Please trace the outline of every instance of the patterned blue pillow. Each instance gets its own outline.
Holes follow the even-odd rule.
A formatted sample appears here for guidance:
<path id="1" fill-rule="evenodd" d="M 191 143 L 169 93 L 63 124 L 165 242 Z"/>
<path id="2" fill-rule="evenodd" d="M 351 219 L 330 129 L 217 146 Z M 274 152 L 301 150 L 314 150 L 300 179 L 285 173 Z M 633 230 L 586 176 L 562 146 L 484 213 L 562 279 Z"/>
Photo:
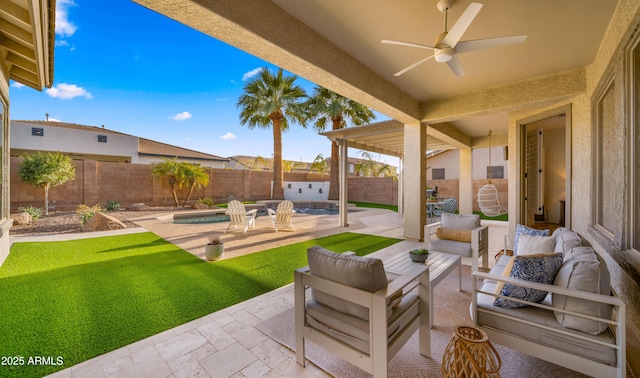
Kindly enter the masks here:
<path id="1" fill-rule="evenodd" d="M 553 284 L 556 276 L 563 262 L 563 253 L 552 253 L 550 254 L 543 254 L 519 256 L 514 256 L 513 266 L 509 277 L 546 284 Z M 523 300 L 535 303 L 541 303 L 547 295 L 547 292 L 530 288 L 527 288 L 509 283 L 505 283 L 500 292 L 500 295 Z M 493 304 L 500 307 L 507 308 L 516 308 L 525 307 L 528 305 L 502 298 L 496 298 Z"/>
<path id="2" fill-rule="evenodd" d="M 550 229 L 543 230 L 535 229 L 519 224 L 518 224 L 516 228 L 514 239 L 514 255 L 517 255 L 518 243 L 520 235 L 525 234 L 537 236 L 550 236 Z"/>

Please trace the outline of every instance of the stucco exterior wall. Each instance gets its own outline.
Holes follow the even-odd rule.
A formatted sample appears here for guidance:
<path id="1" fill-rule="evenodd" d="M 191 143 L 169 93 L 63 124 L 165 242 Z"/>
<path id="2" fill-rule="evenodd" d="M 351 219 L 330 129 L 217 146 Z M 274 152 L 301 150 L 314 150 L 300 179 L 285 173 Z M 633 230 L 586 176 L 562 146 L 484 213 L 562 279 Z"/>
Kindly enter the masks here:
<path id="1" fill-rule="evenodd" d="M 116 134 L 107 132 L 103 133 L 97 132 L 39 125 L 12 121 L 10 134 L 11 148 L 15 149 L 37 151 L 50 151 L 52 146 L 56 146 L 56 151 L 76 154 L 120 156 L 128 157 L 130 162 L 137 163 L 138 147 L 138 138 L 132 136 Z M 38 128 L 43 130 L 42 136 L 32 134 L 32 128 Z M 106 143 L 97 141 L 99 135 L 108 137 Z"/>

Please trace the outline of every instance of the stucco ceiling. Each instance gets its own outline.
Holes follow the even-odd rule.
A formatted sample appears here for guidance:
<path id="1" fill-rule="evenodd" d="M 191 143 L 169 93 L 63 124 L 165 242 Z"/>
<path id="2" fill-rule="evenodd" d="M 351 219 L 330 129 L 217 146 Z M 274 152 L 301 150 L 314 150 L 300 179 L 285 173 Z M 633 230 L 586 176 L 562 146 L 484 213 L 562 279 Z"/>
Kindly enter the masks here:
<path id="1" fill-rule="evenodd" d="M 381 39 L 390 39 L 434 46 L 434 39 L 444 30 L 444 15 L 436 8 L 437 0 L 322 0 L 316 1 L 272 0 L 277 4 L 343 50 L 398 86 L 420 102 L 449 97 L 502 84 L 585 66 L 592 62 L 617 2 L 613 0 L 476 0 L 484 5 L 461 39 L 461 41 L 515 35 L 528 35 L 526 41 L 521 44 L 459 54 L 459 59 L 466 73 L 462 78 L 456 77 L 445 64 L 431 60 L 396 78 L 392 74 L 430 55 L 429 50 L 382 44 Z M 449 12 L 449 29 L 472 1 L 457 0 Z"/>

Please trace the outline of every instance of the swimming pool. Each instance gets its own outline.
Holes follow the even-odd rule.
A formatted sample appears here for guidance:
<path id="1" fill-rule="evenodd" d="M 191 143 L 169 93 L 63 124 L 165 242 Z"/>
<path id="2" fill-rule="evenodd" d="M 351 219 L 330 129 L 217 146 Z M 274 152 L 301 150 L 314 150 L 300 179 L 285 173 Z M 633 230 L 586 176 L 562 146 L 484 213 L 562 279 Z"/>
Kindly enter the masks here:
<path id="1" fill-rule="evenodd" d="M 230 220 L 229 216 L 223 213 L 216 213 L 218 214 L 213 214 L 186 216 L 181 216 L 178 218 L 174 217 L 173 224 L 205 224 L 212 223 L 229 222 Z M 340 211 L 336 208 L 295 208 L 296 213 L 311 215 L 337 215 Z M 256 218 L 267 215 L 268 211 L 266 209 L 262 209 L 257 212 Z"/>

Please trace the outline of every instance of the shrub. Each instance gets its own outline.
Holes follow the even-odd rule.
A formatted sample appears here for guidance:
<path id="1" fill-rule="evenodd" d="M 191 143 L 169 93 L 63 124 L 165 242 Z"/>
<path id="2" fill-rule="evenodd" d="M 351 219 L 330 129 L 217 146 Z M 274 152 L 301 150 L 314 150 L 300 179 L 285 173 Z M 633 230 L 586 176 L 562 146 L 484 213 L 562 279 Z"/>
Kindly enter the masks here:
<path id="1" fill-rule="evenodd" d="M 106 204 L 106 210 L 109 211 L 117 211 L 120 207 L 120 203 L 117 201 L 108 200 Z"/>
<path id="2" fill-rule="evenodd" d="M 210 207 L 213 207 L 215 204 L 212 198 L 208 197 L 204 197 L 206 198 L 201 198 L 198 200 L 199 202 L 204 204 Z"/>
<path id="3" fill-rule="evenodd" d="M 103 210 L 100 206 L 101 205 L 97 204 L 91 207 L 86 206 L 88 205 L 80 204 L 82 205 L 78 205 L 76 212 L 78 215 L 80 219 L 80 224 L 82 225 L 86 224 L 89 219 L 95 215 L 95 213 L 99 212 Z"/>
<path id="4" fill-rule="evenodd" d="M 33 220 L 37 220 L 38 218 L 42 216 L 43 211 L 42 208 L 40 208 L 32 206 L 27 206 L 25 207 L 21 207 L 20 206 L 19 211 L 28 213 L 31 217 Z"/>

